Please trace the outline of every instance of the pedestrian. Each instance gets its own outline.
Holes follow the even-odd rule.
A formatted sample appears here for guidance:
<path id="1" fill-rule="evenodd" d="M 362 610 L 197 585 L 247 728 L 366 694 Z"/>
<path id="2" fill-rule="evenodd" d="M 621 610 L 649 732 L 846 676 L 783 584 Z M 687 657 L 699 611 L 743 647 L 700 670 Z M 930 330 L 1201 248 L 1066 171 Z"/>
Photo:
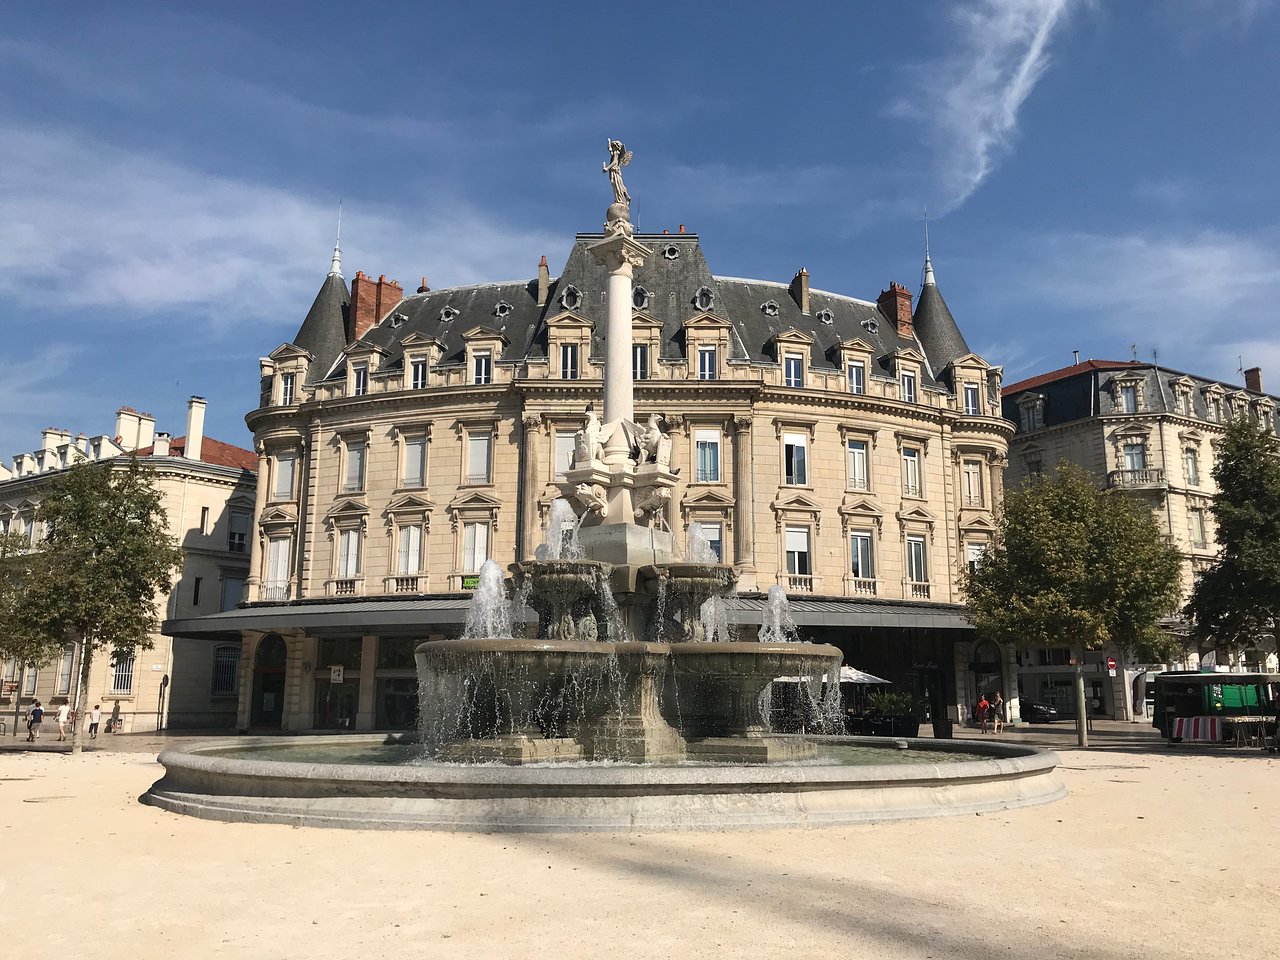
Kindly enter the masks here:
<path id="1" fill-rule="evenodd" d="M 90 714 L 90 719 L 89 730 L 91 739 L 96 739 L 98 735 L 99 725 L 101 721 L 101 710 L 100 705 L 95 704 Z"/>
<path id="2" fill-rule="evenodd" d="M 56 720 L 58 728 L 58 742 L 65 741 L 67 725 L 69 720 L 70 710 L 69 704 L 64 702 L 57 708 L 56 715 Z"/>
<path id="3" fill-rule="evenodd" d="M 990 703 L 986 694 L 982 694 L 976 708 L 976 712 L 980 727 L 980 732 L 986 734 L 990 709 Z"/>
<path id="4" fill-rule="evenodd" d="M 993 721 L 993 733 L 999 735 L 1002 731 L 1005 725 L 1004 710 L 1004 702 L 1001 694 L 998 690 L 990 703 L 990 711 Z"/>
<path id="5" fill-rule="evenodd" d="M 28 712 L 28 735 L 27 742 L 37 742 L 43 720 L 44 711 L 39 700 L 35 700 Z"/>

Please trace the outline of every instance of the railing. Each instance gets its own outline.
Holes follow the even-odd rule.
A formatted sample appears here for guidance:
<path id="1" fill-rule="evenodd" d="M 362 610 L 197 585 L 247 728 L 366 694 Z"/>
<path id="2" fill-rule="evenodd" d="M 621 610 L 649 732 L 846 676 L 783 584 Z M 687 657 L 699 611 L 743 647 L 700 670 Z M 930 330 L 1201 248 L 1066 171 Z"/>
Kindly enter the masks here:
<path id="1" fill-rule="evenodd" d="M 903 492 L 905 496 L 918 497 L 921 495 L 921 488 L 919 483 L 912 483 L 908 482 L 904 484 Z"/>
<path id="2" fill-rule="evenodd" d="M 290 599 L 290 584 L 286 581 L 282 582 L 271 582 L 263 583 L 260 588 L 260 599 L 264 601 L 284 601 Z"/>
<path id="3" fill-rule="evenodd" d="M 968 507 L 984 507 L 984 498 L 980 495 L 966 494 L 964 497 L 964 505 Z"/>
<path id="4" fill-rule="evenodd" d="M 1204 539 L 1193 539 L 1192 544 L 1193 548 L 1199 550 L 1203 550 L 1207 548 L 1207 541 Z"/>
<path id="5" fill-rule="evenodd" d="M 411 575 L 396 575 L 385 578 L 384 590 L 389 593 L 419 593 L 419 575 L 413 574 Z"/>
<path id="6" fill-rule="evenodd" d="M 359 591 L 359 586 L 361 582 L 361 578 L 335 578 L 326 582 L 327 591 L 329 596 L 351 596 L 356 595 Z"/>
<path id="7" fill-rule="evenodd" d="M 869 489 L 868 479 L 865 477 L 858 477 L 856 476 L 849 480 L 848 489 L 865 491 Z"/>
<path id="8" fill-rule="evenodd" d="M 927 582 L 904 581 L 904 593 L 910 599 L 928 600 L 931 596 L 931 584 Z"/>
<path id="9" fill-rule="evenodd" d="M 849 587 L 848 588 L 850 594 L 857 595 L 864 595 L 875 596 L 878 592 L 877 580 L 873 578 L 861 578 L 853 577 L 848 580 Z"/>
<path id="10" fill-rule="evenodd" d="M 1141 488 L 1162 487 L 1166 485 L 1164 470 L 1159 468 L 1144 468 L 1142 469 L 1126 469 L 1111 471 L 1108 475 L 1108 486 L 1122 488 Z"/>
<path id="11" fill-rule="evenodd" d="M 815 578 L 811 575 L 788 574 L 786 578 L 787 580 L 787 589 L 792 592 L 813 593 L 815 586 Z"/>

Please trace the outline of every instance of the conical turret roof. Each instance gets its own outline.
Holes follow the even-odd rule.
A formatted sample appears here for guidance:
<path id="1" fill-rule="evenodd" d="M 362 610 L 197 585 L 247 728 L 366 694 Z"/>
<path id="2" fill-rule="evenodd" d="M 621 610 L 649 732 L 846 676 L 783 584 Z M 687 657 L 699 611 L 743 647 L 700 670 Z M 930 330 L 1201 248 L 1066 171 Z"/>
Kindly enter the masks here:
<path id="1" fill-rule="evenodd" d="M 323 378 L 339 354 L 349 342 L 350 295 L 344 279 L 336 269 L 327 275 L 293 342 L 297 346 L 309 352 L 314 357 L 307 380 L 308 384 Z"/>
<path id="2" fill-rule="evenodd" d="M 937 287 L 931 262 L 926 254 L 925 267 L 925 278 L 913 317 L 914 330 L 935 375 L 939 376 L 946 366 L 958 358 L 971 352 L 952 315 Z"/>

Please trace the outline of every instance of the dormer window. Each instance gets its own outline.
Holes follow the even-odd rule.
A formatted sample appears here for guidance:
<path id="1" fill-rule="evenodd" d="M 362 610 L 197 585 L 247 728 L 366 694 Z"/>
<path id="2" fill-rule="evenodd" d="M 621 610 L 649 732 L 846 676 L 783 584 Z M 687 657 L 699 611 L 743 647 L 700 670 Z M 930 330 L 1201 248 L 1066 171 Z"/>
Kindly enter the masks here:
<path id="1" fill-rule="evenodd" d="M 1121 386 L 1119 391 L 1121 412 L 1126 413 L 1137 413 L 1137 388 L 1136 384 L 1125 384 Z"/>
<path id="2" fill-rule="evenodd" d="M 713 345 L 706 345 L 698 347 L 698 380 L 717 380 L 717 348 Z"/>
<path id="3" fill-rule="evenodd" d="M 870 333 L 874 333 L 877 331 L 878 327 L 877 321 L 873 318 L 863 320 L 861 325 Z"/>
<path id="4" fill-rule="evenodd" d="M 671 261 L 678 260 L 680 253 L 678 246 L 674 244 L 668 244 L 661 249 L 661 254 L 664 259 Z"/>
<path id="5" fill-rule="evenodd" d="M 368 393 L 369 379 L 369 369 L 367 364 L 353 364 L 352 369 L 352 374 L 353 396 L 363 396 Z"/>
<path id="6" fill-rule="evenodd" d="M 647 344 L 632 344 L 633 380 L 649 380 L 649 348 Z"/>
<path id="7" fill-rule="evenodd" d="M 980 413 L 980 392 L 977 383 L 965 383 L 963 389 L 964 413 L 969 416 L 978 416 Z"/>
<path id="8" fill-rule="evenodd" d="M 1041 428 L 1044 424 L 1044 397 L 1034 393 L 1027 393 L 1019 397 L 1017 402 L 1019 407 L 1021 428 L 1023 432 L 1030 432 Z"/>
<path id="9" fill-rule="evenodd" d="M 440 319 L 442 323 L 447 323 L 457 318 L 460 314 L 459 310 L 451 306 L 445 306 L 440 313 Z"/>
<path id="10" fill-rule="evenodd" d="M 784 381 L 786 386 L 798 388 L 804 386 L 803 365 L 803 358 L 801 354 L 795 353 L 786 353 L 784 357 Z"/>
<path id="11" fill-rule="evenodd" d="M 417 390 L 426 389 L 428 382 L 428 360 L 421 358 L 410 360 L 410 375 L 411 389 Z"/>
<path id="12" fill-rule="evenodd" d="M 562 292 L 559 299 L 562 308 L 569 311 L 576 311 L 582 306 L 583 300 L 583 296 L 581 291 L 575 286 L 569 283 Z"/>
<path id="13" fill-rule="evenodd" d="M 489 350 L 478 351 L 473 354 L 473 383 L 479 385 L 492 383 L 492 354 Z"/>
<path id="14" fill-rule="evenodd" d="M 903 402 L 913 404 L 917 402 L 917 379 L 916 374 L 912 371 L 903 371 L 900 375 L 901 394 Z"/>
<path id="15" fill-rule="evenodd" d="M 633 308 L 637 310 L 647 310 L 649 307 L 651 296 L 650 292 L 643 286 L 637 285 L 633 290 L 632 298 L 633 300 Z"/>
<path id="16" fill-rule="evenodd" d="M 777 302 L 772 299 L 761 304 L 760 307 L 761 311 L 767 316 L 774 317 L 778 316 L 780 308 Z"/>
<path id="17" fill-rule="evenodd" d="M 513 306 L 505 300 L 500 300 L 495 306 L 493 312 L 494 316 L 500 319 L 504 319 L 510 315 L 513 310 Z"/>
<path id="18" fill-rule="evenodd" d="M 846 365 L 848 385 L 850 393 L 857 395 L 863 395 L 866 391 L 866 368 L 865 363 L 858 361 L 851 361 Z"/>
<path id="19" fill-rule="evenodd" d="M 296 374 L 292 373 L 285 373 L 281 375 L 281 393 L 280 404 L 283 406 L 289 406 L 294 403 L 296 386 Z"/>
<path id="20" fill-rule="evenodd" d="M 408 319 L 407 315 L 400 313 L 396 313 L 391 316 L 390 325 L 393 329 L 397 329 L 402 326 Z"/>
<path id="21" fill-rule="evenodd" d="M 714 305 L 714 295 L 711 289 L 705 286 L 701 286 L 695 293 L 693 300 L 693 304 L 698 310 L 706 312 L 711 310 Z"/>
<path id="22" fill-rule="evenodd" d="M 575 380 L 579 378 L 579 345 L 575 343 L 562 343 L 560 349 L 561 379 L 568 380 Z"/>

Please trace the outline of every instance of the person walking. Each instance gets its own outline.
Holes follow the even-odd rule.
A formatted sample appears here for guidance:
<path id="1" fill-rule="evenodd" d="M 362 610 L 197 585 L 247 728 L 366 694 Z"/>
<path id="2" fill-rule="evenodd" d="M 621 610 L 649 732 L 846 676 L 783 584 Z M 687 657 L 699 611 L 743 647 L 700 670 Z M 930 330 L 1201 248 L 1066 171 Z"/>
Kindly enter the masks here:
<path id="1" fill-rule="evenodd" d="M 98 735 L 99 727 L 101 720 L 101 710 L 100 705 L 95 704 L 90 714 L 90 719 L 89 730 L 91 739 L 96 739 Z"/>
<path id="2" fill-rule="evenodd" d="M 39 700 L 34 700 L 32 705 L 28 712 L 28 732 L 27 742 L 37 742 L 43 720 L 44 711 Z"/>
<path id="3" fill-rule="evenodd" d="M 997 691 L 990 703 L 990 711 L 993 722 L 993 733 L 998 736 L 1002 731 L 1005 725 L 1004 712 L 1004 702 L 1001 693 Z"/>
<path id="4" fill-rule="evenodd" d="M 982 694 L 976 708 L 976 712 L 980 727 L 980 732 L 984 734 L 988 732 L 988 723 L 990 711 L 990 703 L 986 694 Z"/>
<path id="5" fill-rule="evenodd" d="M 70 709 L 69 704 L 64 702 L 57 708 L 56 715 L 56 720 L 58 728 L 58 742 L 65 741 L 66 737 L 67 727 L 70 715 Z"/>

